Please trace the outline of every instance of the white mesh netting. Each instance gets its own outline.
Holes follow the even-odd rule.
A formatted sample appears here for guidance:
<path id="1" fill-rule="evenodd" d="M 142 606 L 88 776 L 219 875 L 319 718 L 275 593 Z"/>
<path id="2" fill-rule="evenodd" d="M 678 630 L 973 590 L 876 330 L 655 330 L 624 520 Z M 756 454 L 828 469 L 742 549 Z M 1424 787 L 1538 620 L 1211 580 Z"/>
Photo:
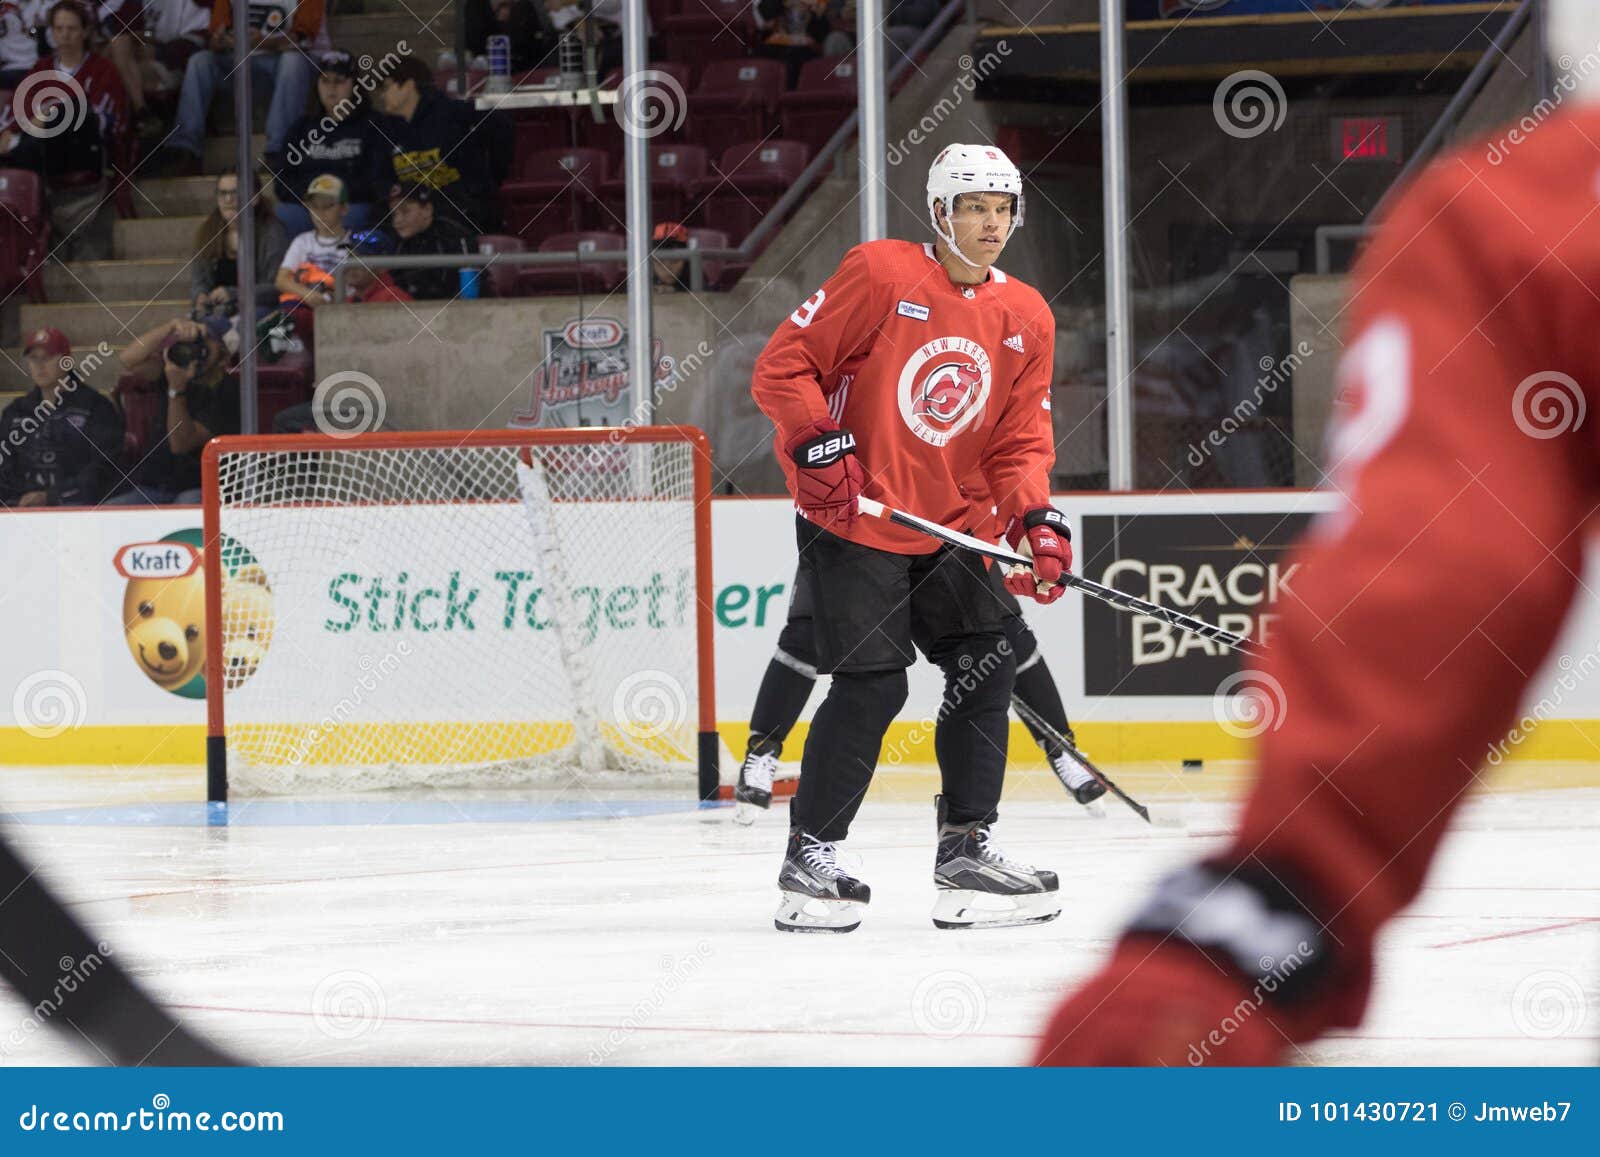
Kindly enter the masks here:
<path id="1" fill-rule="evenodd" d="M 225 733 L 230 788 L 269 792 L 354 791 L 401 786 L 633 784 L 662 776 L 693 782 L 697 731 L 694 449 L 687 441 L 518 446 L 448 445 L 374 449 L 353 437 L 337 447 L 290 451 L 230 450 L 219 457 Z"/>

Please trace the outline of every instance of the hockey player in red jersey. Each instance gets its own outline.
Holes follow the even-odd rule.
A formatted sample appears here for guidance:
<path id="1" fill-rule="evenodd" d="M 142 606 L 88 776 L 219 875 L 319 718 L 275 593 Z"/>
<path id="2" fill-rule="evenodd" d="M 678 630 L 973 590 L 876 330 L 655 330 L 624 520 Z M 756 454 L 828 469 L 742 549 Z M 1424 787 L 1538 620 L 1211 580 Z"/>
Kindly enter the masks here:
<path id="1" fill-rule="evenodd" d="M 1600 163 L 1600 85 L 1593 97 L 1545 122 L 1506 155 L 1479 141 L 1432 165 L 1401 198 L 1359 264 L 1339 387 L 1355 403 L 1329 439 L 1334 481 L 1345 507 L 1313 527 L 1264 670 L 1284 687 L 1282 714 L 1258 741 L 1259 777 L 1229 846 L 1163 880 L 1126 929 L 1108 964 L 1057 1010 L 1036 1059 L 1048 1064 L 1267 1064 L 1296 1059 L 1296 1045 L 1361 1020 L 1369 997 L 1376 934 L 1417 895 L 1441 838 L 1492 746 L 1511 727 L 1523 690 L 1550 650 L 1579 582 L 1583 539 L 1600 504 L 1600 390 L 1593 336 L 1600 327 Z M 1555 0 L 1550 9 L 1551 55 L 1579 59 L 1600 42 L 1600 6 L 1589 0 Z"/>
<path id="2" fill-rule="evenodd" d="M 1034 561 L 1005 579 L 1008 589 L 1050 603 L 1063 592 L 1056 580 L 1071 563 L 1070 537 L 1063 516 L 1049 506 L 1048 472 L 1054 456 L 1049 407 L 1055 322 L 1043 297 L 993 266 L 1024 214 L 1020 174 L 999 149 L 958 145 L 943 149 L 930 168 L 926 197 L 936 242 L 874 241 L 851 248 L 832 277 L 779 327 L 754 366 L 752 395 L 776 427 L 775 448 L 796 504 L 800 570 L 812 596 L 817 669 L 834 677 L 808 735 L 783 866 L 776 926 L 782 930 L 844 932 L 858 927 L 871 890 L 841 868 L 837 851 L 870 783 L 884 734 L 907 697 L 906 670 L 919 650 L 946 673 L 935 738 L 943 791 L 937 802 L 934 923 L 958 927 L 1041 922 L 1060 912 L 1057 876 L 1003 856 L 991 839 L 1005 769 L 1008 705 L 1017 665 L 1002 632 L 1002 610 L 981 560 L 857 511 L 862 495 L 962 529 L 970 508 L 960 480 L 982 474 L 1013 546 Z"/>

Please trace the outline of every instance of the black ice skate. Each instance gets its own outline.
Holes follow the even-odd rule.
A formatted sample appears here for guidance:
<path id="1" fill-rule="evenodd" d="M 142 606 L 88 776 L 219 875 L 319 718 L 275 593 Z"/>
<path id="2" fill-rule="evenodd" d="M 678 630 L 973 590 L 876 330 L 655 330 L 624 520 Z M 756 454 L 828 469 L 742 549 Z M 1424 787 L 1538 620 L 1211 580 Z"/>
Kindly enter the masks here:
<path id="1" fill-rule="evenodd" d="M 946 929 L 1000 927 L 1047 922 L 1059 915 L 1061 906 L 1057 875 L 1008 858 L 993 844 L 988 823 L 954 825 L 947 822 L 947 806 L 942 796 L 937 798 L 938 834 L 934 879 L 938 893 L 932 916 L 935 926 Z"/>
<path id="2" fill-rule="evenodd" d="M 780 902 L 774 921 L 779 931 L 845 933 L 857 929 L 870 898 L 869 886 L 844 872 L 838 864 L 836 844 L 821 841 L 797 828 L 790 835 L 784 862 L 779 874 Z"/>
<path id="3" fill-rule="evenodd" d="M 778 761 L 777 751 L 752 749 L 748 753 L 740 769 L 734 792 L 736 807 L 734 818 L 736 823 L 748 825 L 754 822 L 757 809 L 766 810 L 770 808 L 773 781 Z"/>
<path id="4" fill-rule="evenodd" d="M 1067 745 L 1049 761 L 1057 777 L 1068 792 L 1079 803 L 1087 806 L 1106 794 L 1107 789 L 1104 784 L 1093 772 L 1087 757 L 1077 748 L 1070 730 L 1065 737 L 1068 741 Z M 1096 814 L 1104 814 L 1102 809 L 1090 809 Z"/>

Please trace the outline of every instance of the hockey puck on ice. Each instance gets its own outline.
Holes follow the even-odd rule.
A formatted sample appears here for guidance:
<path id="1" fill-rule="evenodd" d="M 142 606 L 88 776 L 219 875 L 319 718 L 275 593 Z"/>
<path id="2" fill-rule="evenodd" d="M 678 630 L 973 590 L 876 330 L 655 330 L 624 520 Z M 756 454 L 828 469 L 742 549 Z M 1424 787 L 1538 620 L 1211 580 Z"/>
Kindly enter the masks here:
<path id="1" fill-rule="evenodd" d="M 1183 759 L 1181 768 L 1185 771 L 1200 771 L 1203 767 L 1203 761 L 1199 759 Z"/>

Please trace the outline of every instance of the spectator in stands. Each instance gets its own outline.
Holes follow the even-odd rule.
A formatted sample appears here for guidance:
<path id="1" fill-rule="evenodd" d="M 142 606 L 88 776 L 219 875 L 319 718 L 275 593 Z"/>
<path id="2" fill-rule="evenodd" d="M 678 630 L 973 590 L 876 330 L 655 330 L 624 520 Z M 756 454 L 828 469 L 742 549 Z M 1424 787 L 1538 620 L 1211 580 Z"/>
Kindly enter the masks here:
<path id="1" fill-rule="evenodd" d="M 478 112 L 470 103 L 449 98 L 434 87 L 432 73 L 420 59 L 404 56 L 376 90 L 376 104 L 382 115 L 375 119 L 378 131 L 391 145 L 392 179 L 401 183 L 426 185 L 433 191 L 436 210 L 457 220 L 474 234 L 496 231 L 499 223 L 498 191 L 509 170 L 513 151 L 513 130 L 508 116 L 496 110 Z"/>
<path id="2" fill-rule="evenodd" d="M 622 0 L 596 0 L 583 4 L 568 0 L 543 0 L 557 39 L 568 33 L 581 36 L 586 32 L 591 33 L 596 47 L 598 71 L 602 77 L 622 65 Z M 646 13 L 646 35 L 651 33 L 649 17 Z"/>
<path id="3" fill-rule="evenodd" d="M 388 270 L 374 270 L 361 259 L 368 257 L 388 256 L 396 253 L 396 243 L 391 235 L 381 230 L 373 229 L 352 234 L 345 266 L 345 278 L 348 301 L 358 303 L 383 302 L 409 302 L 415 299 L 398 284 Z"/>
<path id="4" fill-rule="evenodd" d="M 230 318 L 237 313 L 238 255 L 240 206 L 238 172 L 230 167 L 217 177 L 214 208 L 196 230 L 195 253 L 190 265 L 191 279 L 190 291 L 197 317 L 209 314 Z M 276 277 L 288 246 L 286 230 L 273 211 L 272 194 L 262 190 L 265 174 L 257 174 L 257 193 L 253 204 L 255 229 L 254 264 L 257 310 L 270 309 L 277 301 Z"/>
<path id="5" fill-rule="evenodd" d="M 665 259 L 652 256 L 652 281 L 656 290 L 671 292 L 690 290 L 687 258 Z M 653 249 L 684 247 L 689 243 L 689 235 L 685 226 L 677 222 L 663 222 L 656 225 L 653 234 Z"/>
<path id="6" fill-rule="evenodd" d="M 95 505 L 105 497 L 117 475 L 116 462 L 122 451 L 124 422 L 116 406 L 62 362 L 71 356 L 71 343 L 62 331 L 48 327 L 29 334 L 25 343 L 25 362 L 33 387 L 0 411 L 0 504 L 11 507 Z"/>
<path id="7" fill-rule="evenodd" d="M 305 200 L 313 226 L 291 240 L 276 275 L 280 306 L 304 305 L 312 308 L 332 301 L 333 274 L 345 257 L 351 237 L 344 224 L 348 200 L 343 182 L 333 174 L 321 174 L 308 184 Z"/>
<path id="8" fill-rule="evenodd" d="M 753 50 L 755 55 L 784 61 L 787 68 L 787 87 L 794 88 L 803 64 L 821 54 L 823 40 L 828 36 L 827 0 L 756 0 L 755 19 L 761 41 Z"/>
<path id="9" fill-rule="evenodd" d="M 75 89 L 57 80 L 32 84 L 23 109 L 17 109 L 15 100 L 0 108 L 0 165 L 31 169 L 43 176 L 54 234 L 61 239 L 54 254 L 62 260 L 109 259 L 111 214 L 105 193 L 106 171 L 112 144 L 128 131 L 126 98 L 120 78 L 110 61 L 88 50 L 89 13 L 74 0 L 60 0 L 49 9 L 49 26 L 57 48 L 53 56 L 40 58 L 31 75 L 59 71 L 73 78 Z"/>
<path id="10" fill-rule="evenodd" d="M 128 488 L 105 501 L 107 505 L 192 504 L 200 502 L 200 450 L 212 436 L 241 432 L 239 386 L 223 340 L 230 327 L 226 320 L 212 317 L 203 322 L 177 317 L 139 336 L 119 354 L 125 369 L 146 381 L 165 386 L 157 391 L 158 411 L 154 428 L 160 437 L 128 475 Z"/>
<path id="11" fill-rule="evenodd" d="M 185 73 L 188 59 L 206 46 L 209 38 L 211 0 L 203 6 L 193 0 L 146 0 L 148 37 L 154 45 L 156 65 L 163 79 L 160 87 L 164 90 L 177 90 Z"/>
<path id="12" fill-rule="evenodd" d="M 941 6 L 939 0 L 886 0 L 884 22 L 888 39 L 899 51 L 886 53 L 885 65 L 891 67 L 905 54 L 937 15 Z M 829 31 L 823 45 L 823 55 L 828 56 L 846 56 L 854 51 L 856 44 L 857 14 L 855 0 L 829 0 L 828 13 Z"/>
<path id="13" fill-rule="evenodd" d="M 476 236 L 452 218 L 435 213 L 434 192 L 427 185 L 397 185 L 389 193 L 390 225 L 399 239 L 397 253 L 404 256 L 447 254 L 470 254 L 476 252 Z M 414 299 L 449 299 L 455 297 L 460 286 L 459 271 L 453 268 L 395 270 L 395 280 Z"/>
<path id="14" fill-rule="evenodd" d="M 557 35 L 545 5 L 531 0 L 461 0 L 465 4 L 466 42 L 472 56 L 487 55 L 489 36 L 506 35 L 510 43 L 510 67 L 515 73 L 553 64 Z"/>
<path id="15" fill-rule="evenodd" d="M 281 0 L 246 0 L 251 31 L 250 55 L 253 91 L 270 95 L 263 163 L 276 173 L 292 125 L 304 108 L 315 71 L 309 54 L 327 46 L 324 24 L 324 0 L 300 0 L 290 7 Z M 169 175 L 194 175 L 200 171 L 207 119 L 214 95 L 233 73 L 233 41 L 231 0 L 214 0 L 211 14 L 209 47 L 189 57 L 183 80 L 176 123 L 166 143 L 167 157 L 162 169 Z M 292 7 L 292 15 L 285 19 L 285 8 Z"/>
<path id="16" fill-rule="evenodd" d="M 115 65 L 127 96 L 131 122 L 141 140 L 155 141 L 160 139 L 162 127 L 159 119 L 147 109 L 143 89 L 143 80 L 137 53 L 146 29 L 145 0 L 100 0 L 97 9 L 99 31 L 105 42 L 105 54 Z"/>
<path id="17" fill-rule="evenodd" d="M 326 172 L 343 180 L 349 201 L 344 225 L 353 231 L 369 227 L 381 219 L 381 199 L 389 184 L 390 146 L 375 130 L 362 90 L 356 85 L 357 65 L 350 53 L 331 49 L 316 55 L 318 74 L 310 110 L 291 126 L 276 184 L 280 199 L 276 212 L 291 238 L 311 228 L 310 217 L 301 200 L 312 177 Z"/>
<path id="18" fill-rule="evenodd" d="M 47 0 L 0 0 L 0 89 L 13 90 L 37 63 L 40 55 L 40 36 L 46 20 Z"/>

